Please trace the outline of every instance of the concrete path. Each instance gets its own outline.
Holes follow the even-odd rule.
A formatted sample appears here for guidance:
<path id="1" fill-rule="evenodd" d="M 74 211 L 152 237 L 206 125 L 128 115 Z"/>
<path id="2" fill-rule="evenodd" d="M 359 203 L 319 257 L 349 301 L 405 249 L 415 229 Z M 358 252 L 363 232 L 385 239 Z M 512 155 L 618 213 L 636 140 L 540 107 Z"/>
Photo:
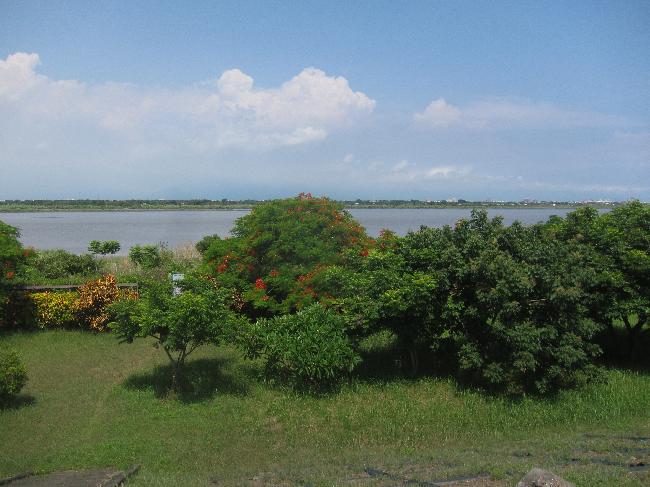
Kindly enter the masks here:
<path id="1" fill-rule="evenodd" d="M 140 466 L 134 466 L 125 471 L 119 470 L 113 467 L 93 470 L 69 471 L 58 472 L 42 475 L 29 475 L 21 478 L 7 479 L 0 480 L 0 485 L 11 487 L 117 487 L 125 482 L 127 478 L 137 472 Z"/>

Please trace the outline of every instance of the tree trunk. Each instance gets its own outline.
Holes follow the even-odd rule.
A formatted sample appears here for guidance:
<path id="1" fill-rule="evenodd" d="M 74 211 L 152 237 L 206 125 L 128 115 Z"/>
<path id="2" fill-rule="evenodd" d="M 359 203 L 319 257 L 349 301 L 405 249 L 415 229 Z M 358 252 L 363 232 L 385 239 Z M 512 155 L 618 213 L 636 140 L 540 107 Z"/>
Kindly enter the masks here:
<path id="1" fill-rule="evenodd" d="M 632 362 L 636 361 L 637 345 L 637 341 L 641 330 L 644 324 L 640 315 L 637 319 L 637 323 L 634 325 L 631 324 L 628 316 L 624 316 L 623 319 L 625 325 L 628 333 L 628 359 Z"/>
<path id="2" fill-rule="evenodd" d="M 414 376 L 418 373 L 419 367 L 419 358 L 418 353 L 416 349 L 410 346 L 409 350 L 409 354 L 411 365 L 411 375 Z"/>
<path id="3" fill-rule="evenodd" d="M 186 355 L 185 351 L 182 351 L 179 355 L 177 359 L 173 364 L 172 376 L 172 380 L 170 390 L 175 393 L 179 392 L 180 376 L 184 363 Z"/>

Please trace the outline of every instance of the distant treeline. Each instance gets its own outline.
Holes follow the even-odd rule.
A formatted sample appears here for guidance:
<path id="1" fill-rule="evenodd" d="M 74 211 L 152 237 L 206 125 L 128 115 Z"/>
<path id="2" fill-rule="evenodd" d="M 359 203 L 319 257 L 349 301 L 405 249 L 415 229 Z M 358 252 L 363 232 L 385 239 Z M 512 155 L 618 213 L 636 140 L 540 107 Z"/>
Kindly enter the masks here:
<path id="1" fill-rule="evenodd" d="M 183 200 L 179 199 L 159 200 L 134 199 L 124 200 L 77 199 L 73 200 L 0 200 L 0 212 L 41 211 L 63 211 L 140 210 L 190 210 L 249 209 L 266 201 L 264 200 L 247 199 L 243 200 L 230 200 L 225 198 L 220 200 L 202 199 Z M 348 208 L 464 208 L 487 207 L 536 208 L 554 207 L 559 208 L 577 208 L 585 205 L 599 207 L 615 207 L 621 203 L 615 202 L 517 201 L 471 201 L 462 199 L 450 201 L 442 200 L 368 200 L 357 199 L 337 201 Z"/>

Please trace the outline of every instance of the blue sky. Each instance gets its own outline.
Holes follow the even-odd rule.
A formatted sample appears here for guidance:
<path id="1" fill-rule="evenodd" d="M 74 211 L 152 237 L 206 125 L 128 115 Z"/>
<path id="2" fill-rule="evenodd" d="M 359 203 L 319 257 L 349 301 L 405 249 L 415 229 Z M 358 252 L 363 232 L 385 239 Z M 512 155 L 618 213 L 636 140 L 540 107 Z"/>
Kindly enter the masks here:
<path id="1" fill-rule="evenodd" d="M 0 198 L 224 198 L 267 198 L 309 191 L 338 198 L 605 199 L 650 198 L 650 3 L 646 1 L 602 2 L 270 2 L 38 2 L 1 0 L 0 15 Z"/>

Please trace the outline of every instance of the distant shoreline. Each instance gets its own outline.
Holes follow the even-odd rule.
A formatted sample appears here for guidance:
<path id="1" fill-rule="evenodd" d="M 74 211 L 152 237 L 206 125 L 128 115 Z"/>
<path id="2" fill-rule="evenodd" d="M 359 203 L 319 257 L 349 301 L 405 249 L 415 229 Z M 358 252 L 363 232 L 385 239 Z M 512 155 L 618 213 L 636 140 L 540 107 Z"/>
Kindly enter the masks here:
<path id="1" fill-rule="evenodd" d="M 170 203 L 138 201 L 132 203 L 128 201 L 108 201 L 104 203 L 98 200 L 88 201 L 80 200 L 76 202 L 68 201 L 50 201 L 44 200 L 31 202 L 30 201 L 10 201 L 0 202 L 0 213 L 59 212 L 126 212 L 149 211 L 248 211 L 265 201 L 233 202 L 229 204 L 213 202 L 200 202 L 176 200 Z M 618 206 L 620 202 L 473 202 L 467 201 L 442 203 L 444 202 L 406 201 L 397 200 L 376 202 L 366 201 L 357 202 L 351 201 L 338 201 L 346 210 L 355 209 L 461 209 L 484 208 L 507 209 L 574 209 L 586 206 L 601 208 L 612 208 Z"/>

